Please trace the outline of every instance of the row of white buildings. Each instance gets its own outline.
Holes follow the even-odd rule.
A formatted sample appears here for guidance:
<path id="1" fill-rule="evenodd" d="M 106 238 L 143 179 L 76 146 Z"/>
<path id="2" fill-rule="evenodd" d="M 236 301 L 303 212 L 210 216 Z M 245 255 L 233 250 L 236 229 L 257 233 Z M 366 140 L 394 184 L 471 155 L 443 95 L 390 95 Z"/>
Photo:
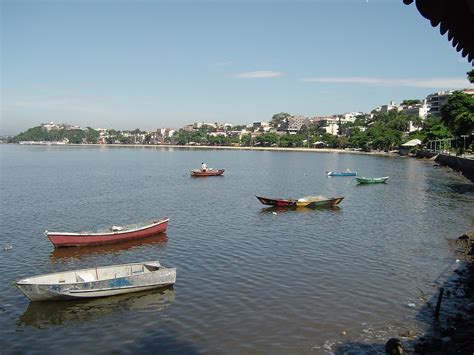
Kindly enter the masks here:
<path id="1" fill-rule="evenodd" d="M 398 105 L 393 102 L 374 108 L 369 115 L 361 112 L 351 112 L 342 114 L 310 117 L 303 115 L 295 115 L 287 118 L 276 128 L 272 127 L 269 122 L 254 122 L 237 131 L 232 129 L 234 125 L 227 123 L 226 124 L 198 122 L 186 125 L 182 129 L 186 132 L 192 132 L 198 130 L 204 126 L 213 128 L 213 132 L 208 133 L 211 136 L 237 136 L 261 134 L 267 132 L 274 132 L 280 134 L 296 134 L 304 125 L 313 124 L 317 124 L 326 132 L 333 135 L 338 135 L 340 131 L 340 125 L 349 122 L 354 122 L 358 116 L 365 115 L 370 118 L 379 113 L 386 113 L 392 111 L 401 112 L 419 117 L 423 120 L 429 115 L 440 116 L 440 109 L 447 99 L 454 91 L 441 91 L 427 96 L 421 103 L 406 105 Z M 128 138 L 131 143 L 148 143 L 153 144 L 164 143 L 167 138 L 171 138 L 177 132 L 173 129 L 167 128 L 160 128 L 152 132 L 120 131 L 121 136 Z M 80 127 L 61 124 L 57 124 L 50 122 L 41 125 L 42 128 L 48 131 L 62 129 L 83 129 Z M 110 130 L 102 128 L 94 129 L 100 133 L 99 143 L 105 143 L 110 142 L 111 135 Z M 410 123 L 409 132 L 420 129 Z M 474 94 L 474 90 L 467 89 L 462 92 L 469 94 Z"/>

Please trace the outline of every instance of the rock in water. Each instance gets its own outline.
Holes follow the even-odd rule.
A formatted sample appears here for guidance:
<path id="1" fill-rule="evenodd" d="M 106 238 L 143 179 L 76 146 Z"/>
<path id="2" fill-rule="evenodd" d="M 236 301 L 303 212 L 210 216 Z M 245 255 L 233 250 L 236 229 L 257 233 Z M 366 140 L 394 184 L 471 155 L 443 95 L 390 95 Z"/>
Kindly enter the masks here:
<path id="1" fill-rule="evenodd" d="M 388 340 L 388 341 L 385 345 L 385 352 L 386 354 L 395 355 L 399 355 L 403 354 L 403 349 L 402 344 L 400 340 L 396 338 L 392 338 Z"/>

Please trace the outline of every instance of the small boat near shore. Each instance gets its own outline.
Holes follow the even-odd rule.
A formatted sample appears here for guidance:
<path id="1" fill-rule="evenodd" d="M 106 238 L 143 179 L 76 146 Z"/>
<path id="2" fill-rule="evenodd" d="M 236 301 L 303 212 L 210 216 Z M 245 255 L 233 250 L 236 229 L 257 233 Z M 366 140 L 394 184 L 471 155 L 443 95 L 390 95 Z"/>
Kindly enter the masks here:
<path id="1" fill-rule="evenodd" d="M 108 231 L 100 232 L 53 232 L 45 231 L 44 233 L 55 247 L 85 246 L 109 244 L 129 241 L 152 236 L 166 231 L 169 220 L 170 219 L 166 217 L 161 219 L 141 224 L 124 227 L 113 226 Z"/>
<path id="2" fill-rule="evenodd" d="M 345 197 L 333 197 L 329 198 L 322 196 L 307 196 L 302 198 L 301 198 L 296 201 L 296 206 L 299 207 L 315 208 L 316 207 L 324 207 L 335 206 L 341 203 L 344 198 Z"/>
<path id="3" fill-rule="evenodd" d="M 272 198 L 268 198 L 259 196 L 256 195 L 256 197 L 262 204 L 277 207 L 289 207 L 296 206 L 296 200 L 291 198 L 287 199 Z"/>
<path id="4" fill-rule="evenodd" d="M 389 177 L 387 176 L 385 177 L 369 177 L 371 178 L 365 177 L 357 177 L 355 178 L 358 183 L 361 184 L 370 184 L 385 183 L 388 179 Z"/>
<path id="5" fill-rule="evenodd" d="M 222 176 L 225 170 L 226 169 L 209 169 L 205 171 L 203 171 L 200 169 L 193 169 L 195 170 L 191 170 L 191 176 L 196 177 L 218 176 Z"/>
<path id="6" fill-rule="evenodd" d="M 163 266 L 157 261 L 135 263 L 98 267 L 86 269 L 76 270 L 40 275 L 27 278 L 18 281 L 14 284 L 32 301 L 46 301 L 89 298 L 104 297 L 153 289 L 173 285 L 176 281 L 176 268 L 167 268 Z"/>
<path id="7" fill-rule="evenodd" d="M 322 196 L 307 196 L 302 198 L 296 199 L 291 198 L 287 199 L 279 199 L 256 196 L 257 198 L 262 204 L 277 207 L 304 207 L 308 208 L 323 207 L 335 206 L 342 202 L 345 197 L 333 197 L 329 198 Z"/>
<path id="8" fill-rule="evenodd" d="M 341 177 L 350 176 L 357 176 L 357 172 L 349 171 L 327 171 L 326 174 L 328 176 L 337 176 Z"/>

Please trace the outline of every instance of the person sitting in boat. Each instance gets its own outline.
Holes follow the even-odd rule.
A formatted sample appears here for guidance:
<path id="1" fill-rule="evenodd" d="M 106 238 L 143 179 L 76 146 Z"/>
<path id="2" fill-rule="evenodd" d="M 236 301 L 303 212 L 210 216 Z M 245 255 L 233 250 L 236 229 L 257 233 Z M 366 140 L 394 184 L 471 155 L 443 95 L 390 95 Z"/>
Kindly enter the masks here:
<path id="1" fill-rule="evenodd" d="M 202 172 L 206 172 L 207 170 L 207 166 L 203 161 L 202 164 L 201 168 Z"/>

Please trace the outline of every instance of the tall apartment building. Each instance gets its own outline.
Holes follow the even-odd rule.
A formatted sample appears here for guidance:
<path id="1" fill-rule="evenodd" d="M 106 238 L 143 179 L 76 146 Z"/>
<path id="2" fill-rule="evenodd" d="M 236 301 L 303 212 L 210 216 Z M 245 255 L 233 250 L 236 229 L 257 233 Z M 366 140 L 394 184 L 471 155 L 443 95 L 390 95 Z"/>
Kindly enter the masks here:
<path id="1" fill-rule="evenodd" d="M 441 116 L 441 108 L 446 102 L 448 98 L 454 91 L 453 90 L 449 91 L 443 91 L 431 94 L 426 97 L 426 102 L 428 106 L 428 114 L 430 114 L 439 117 Z M 466 89 L 461 91 L 466 94 L 474 95 L 474 89 Z"/>
<path id="2" fill-rule="evenodd" d="M 337 116 L 317 116 L 312 119 L 312 123 L 319 124 L 321 128 L 325 130 L 327 134 L 328 133 L 333 135 L 337 135 L 339 130 L 339 124 L 340 118 Z"/>
<path id="3" fill-rule="evenodd" d="M 428 106 L 428 113 L 435 116 L 440 117 L 441 115 L 441 110 L 440 112 L 441 107 L 445 104 L 448 98 L 453 92 L 454 91 L 442 91 L 435 93 L 431 94 L 426 97 L 426 102 Z"/>

